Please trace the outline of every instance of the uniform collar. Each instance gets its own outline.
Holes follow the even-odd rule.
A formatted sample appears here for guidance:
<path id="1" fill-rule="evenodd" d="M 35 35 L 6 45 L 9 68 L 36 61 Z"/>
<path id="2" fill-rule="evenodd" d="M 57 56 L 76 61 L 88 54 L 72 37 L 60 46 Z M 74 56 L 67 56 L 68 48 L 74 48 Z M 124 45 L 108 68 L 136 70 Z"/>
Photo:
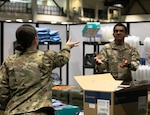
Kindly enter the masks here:
<path id="1" fill-rule="evenodd" d="M 37 48 L 32 48 L 34 47 L 31 48 L 27 48 L 25 52 L 24 53 L 24 54 L 31 53 L 36 53 L 37 52 Z"/>
<path id="2" fill-rule="evenodd" d="M 123 42 L 125 43 L 121 45 L 116 44 L 114 40 L 111 44 L 112 48 L 114 49 L 118 49 L 123 50 L 124 49 L 128 49 L 128 47 L 127 43 Z"/>

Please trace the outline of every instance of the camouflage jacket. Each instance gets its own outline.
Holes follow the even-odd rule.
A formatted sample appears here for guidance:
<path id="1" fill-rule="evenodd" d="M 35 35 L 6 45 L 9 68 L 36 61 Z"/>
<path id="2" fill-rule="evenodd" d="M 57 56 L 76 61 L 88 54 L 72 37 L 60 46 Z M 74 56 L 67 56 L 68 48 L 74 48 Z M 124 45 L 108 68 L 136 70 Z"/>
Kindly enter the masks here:
<path id="1" fill-rule="evenodd" d="M 24 113 L 37 110 L 40 108 L 45 107 L 52 106 L 52 102 L 51 101 L 52 97 L 52 93 L 51 89 L 52 85 L 51 80 L 51 74 L 53 69 L 57 67 L 61 67 L 62 66 L 68 62 L 70 57 L 70 47 L 66 46 L 64 46 L 64 48 L 58 52 L 51 51 L 49 50 L 44 52 L 36 49 L 28 49 L 22 56 L 18 53 L 15 54 L 10 56 L 9 58 L 4 61 L 0 68 L 0 107 L 4 109 L 5 109 L 5 115 L 12 115 L 22 113 Z"/>
<path id="2" fill-rule="evenodd" d="M 99 65 L 96 65 L 96 69 L 101 73 L 105 70 L 108 72 L 110 72 L 114 78 L 119 80 L 130 81 L 132 80 L 131 71 L 131 70 L 136 71 L 140 63 L 140 56 L 138 52 L 135 47 L 132 46 L 127 43 L 124 43 L 124 45 L 119 45 L 115 44 L 114 40 L 113 42 L 110 43 L 105 45 L 104 46 L 101 50 L 99 54 L 98 55 L 102 61 L 104 63 Z M 122 62 L 124 56 L 128 61 L 129 65 L 130 66 L 126 67 L 122 68 L 119 66 Z"/>

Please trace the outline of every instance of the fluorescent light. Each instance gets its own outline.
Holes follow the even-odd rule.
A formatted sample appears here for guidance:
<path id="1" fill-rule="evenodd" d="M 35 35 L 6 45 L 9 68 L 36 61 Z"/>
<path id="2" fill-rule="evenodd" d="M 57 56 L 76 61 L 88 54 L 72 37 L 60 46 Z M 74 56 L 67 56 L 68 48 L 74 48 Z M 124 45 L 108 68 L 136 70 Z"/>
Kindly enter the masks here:
<path id="1" fill-rule="evenodd" d="M 31 0 L 10 0 L 10 2 L 16 2 L 27 3 L 31 3 Z"/>
<path id="2" fill-rule="evenodd" d="M 4 20 L 7 22 L 11 22 L 13 20 Z"/>
<path id="3" fill-rule="evenodd" d="M 28 22 L 32 22 L 32 20 L 28 20 Z"/>
<path id="4" fill-rule="evenodd" d="M 16 19 L 17 22 L 23 22 L 23 20 L 21 19 Z"/>
<path id="5" fill-rule="evenodd" d="M 73 22 L 61 22 L 61 24 L 73 24 Z"/>
<path id="6" fill-rule="evenodd" d="M 51 24 L 56 24 L 58 22 L 52 21 Z"/>
<path id="7" fill-rule="evenodd" d="M 123 8 L 123 5 L 118 3 L 119 4 L 115 4 L 113 5 L 114 7 Z"/>

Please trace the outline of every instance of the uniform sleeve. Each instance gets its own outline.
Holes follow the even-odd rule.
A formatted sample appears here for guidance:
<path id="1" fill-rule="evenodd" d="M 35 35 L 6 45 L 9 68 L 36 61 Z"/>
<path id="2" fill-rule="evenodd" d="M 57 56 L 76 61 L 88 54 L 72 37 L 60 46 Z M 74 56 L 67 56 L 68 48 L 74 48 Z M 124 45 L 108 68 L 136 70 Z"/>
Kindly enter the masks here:
<path id="1" fill-rule="evenodd" d="M 136 48 L 133 48 L 132 50 L 132 54 L 130 66 L 129 68 L 134 71 L 136 71 L 138 68 L 140 64 L 140 57 L 139 53 Z"/>
<path id="2" fill-rule="evenodd" d="M 107 59 L 108 61 L 107 56 L 106 47 L 104 46 L 101 50 L 98 55 L 98 57 L 102 60 L 103 64 L 100 64 L 96 63 L 96 69 L 99 73 L 103 73 L 104 71 L 105 69 L 106 71 L 108 63 L 106 62 L 108 62 Z"/>
<path id="3" fill-rule="evenodd" d="M 7 102 L 8 104 L 10 91 L 8 80 L 7 72 L 6 68 L 5 63 L 3 63 L 0 68 L 0 109 L 5 109 Z"/>
<path id="4" fill-rule="evenodd" d="M 59 52 L 51 51 L 50 50 L 47 52 L 45 53 L 49 56 L 47 57 L 51 57 L 49 58 L 52 59 L 52 64 L 53 62 L 52 66 L 53 65 L 52 69 L 56 68 L 57 67 L 61 67 L 66 64 L 69 60 L 70 56 L 70 52 L 71 48 L 69 46 L 65 45 Z"/>

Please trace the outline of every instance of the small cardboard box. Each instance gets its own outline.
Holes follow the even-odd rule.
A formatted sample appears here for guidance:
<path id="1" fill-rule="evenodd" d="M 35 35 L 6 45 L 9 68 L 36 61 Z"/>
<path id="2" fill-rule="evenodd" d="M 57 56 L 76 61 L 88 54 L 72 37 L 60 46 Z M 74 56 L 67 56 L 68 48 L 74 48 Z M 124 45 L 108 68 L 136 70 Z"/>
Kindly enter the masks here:
<path id="1" fill-rule="evenodd" d="M 96 35 L 100 28 L 100 23 L 98 22 L 87 22 L 82 31 L 82 36 L 90 38 L 92 37 L 96 37 L 94 36 Z"/>
<path id="2" fill-rule="evenodd" d="M 111 76 L 112 75 L 108 73 L 106 74 L 87 75 L 83 76 L 75 76 L 75 79 L 82 88 L 83 88 L 84 92 L 84 115 L 147 115 L 148 113 L 148 87 L 150 87 L 150 85 L 144 85 L 132 87 L 128 86 L 126 87 L 122 87 L 121 85 L 122 81 L 116 80 Z"/>

